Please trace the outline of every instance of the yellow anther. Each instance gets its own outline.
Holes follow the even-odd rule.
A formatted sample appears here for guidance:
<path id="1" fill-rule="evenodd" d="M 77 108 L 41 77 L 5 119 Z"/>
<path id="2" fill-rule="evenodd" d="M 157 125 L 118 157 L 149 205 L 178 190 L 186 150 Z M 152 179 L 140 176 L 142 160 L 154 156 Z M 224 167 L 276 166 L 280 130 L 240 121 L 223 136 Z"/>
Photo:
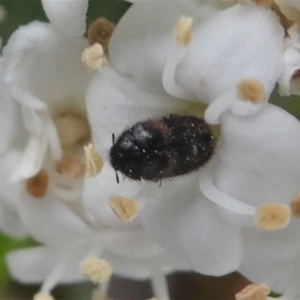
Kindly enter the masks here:
<path id="1" fill-rule="evenodd" d="M 181 16 L 178 20 L 174 28 L 174 33 L 175 39 L 178 45 L 188 45 L 191 39 L 192 34 L 193 22 L 193 18 L 184 16 Z"/>
<path id="2" fill-rule="evenodd" d="M 109 204 L 111 208 L 119 219 L 126 223 L 131 222 L 136 216 L 138 212 L 138 206 L 136 201 L 132 199 L 128 198 L 125 198 L 117 196 L 114 196 L 110 198 Z"/>
<path id="3" fill-rule="evenodd" d="M 102 169 L 104 164 L 102 159 L 100 155 L 96 150 L 93 145 L 93 144 L 90 143 L 89 145 L 84 147 L 84 149 L 86 160 L 86 167 L 87 175 L 91 177 L 94 177 L 101 172 Z"/>
<path id="4" fill-rule="evenodd" d="M 288 205 L 280 204 L 265 204 L 260 206 L 257 210 L 255 217 L 254 217 L 257 228 L 264 231 L 274 231 L 279 230 L 287 226 L 290 222 L 291 210 Z"/>
<path id="5" fill-rule="evenodd" d="M 40 292 L 36 294 L 35 294 L 33 298 L 33 300 L 55 300 L 50 294 L 42 293 L 44 292 Z"/>
<path id="6" fill-rule="evenodd" d="M 87 69 L 91 71 L 100 69 L 103 65 L 105 65 L 107 61 L 104 52 L 103 48 L 100 44 L 96 43 L 95 44 L 87 48 L 83 51 L 81 59 L 83 64 L 87 67 Z"/>
<path id="7" fill-rule="evenodd" d="M 109 281 L 113 271 L 111 266 L 107 261 L 99 259 L 95 257 L 88 257 L 82 262 L 81 269 L 82 274 L 94 283 L 97 284 L 105 283 L 105 282 Z"/>
<path id="8" fill-rule="evenodd" d="M 238 97 L 242 100 L 249 101 L 253 103 L 258 103 L 262 102 L 265 96 L 264 88 L 261 82 L 255 79 L 243 79 L 238 83 L 237 87 L 237 91 Z"/>

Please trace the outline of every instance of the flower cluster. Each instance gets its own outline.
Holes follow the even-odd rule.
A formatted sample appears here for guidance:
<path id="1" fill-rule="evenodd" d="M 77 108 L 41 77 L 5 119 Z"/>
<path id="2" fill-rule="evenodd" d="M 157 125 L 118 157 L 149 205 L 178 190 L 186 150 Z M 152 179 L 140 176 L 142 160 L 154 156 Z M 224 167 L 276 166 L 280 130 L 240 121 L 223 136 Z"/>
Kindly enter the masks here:
<path id="1" fill-rule="evenodd" d="M 0 138 L 0 195 L 0 226 L 3 231 L 15 237 L 31 236 L 42 245 L 33 248 L 10 253 L 7 258 L 8 267 L 13 277 L 24 283 L 44 282 L 34 300 L 53 299 L 50 292 L 58 282 L 77 282 L 86 277 L 99 286 L 94 298 L 106 297 L 111 272 L 132 278 L 151 278 L 155 294 L 160 300 L 170 299 L 163 273 L 191 269 L 206 275 L 221 276 L 237 270 L 254 282 L 236 295 L 237 300 L 267 300 L 271 289 L 284 295 L 280 299 L 299 299 L 300 291 L 298 283 L 300 251 L 299 221 L 300 215 L 300 173 L 297 166 L 300 156 L 300 125 L 297 119 L 282 109 L 269 103 L 273 91 L 278 84 L 280 95 L 300 94 L 300 3 L 292 0 L 211 0 L 135 1 L 116 26 L 102 17 L 90 25 L 85 39 L 88 0 L 69 0 L 61 1 L 41 0 L 50 23 L 34 22 L 19 28 L 4 47 L 0 67 L 0 99 L 2 106 L 0 121 L 5 129 Z M 119 177 L 111 166 L 109 154 L 115 136 L 138 122 L 171 114 L 200 115 L 211 125 L 219 125 L 220 133 L 213 129 L 218 143 L 210 161 L 196 172 L 160 182 L 134 181 Z"/>

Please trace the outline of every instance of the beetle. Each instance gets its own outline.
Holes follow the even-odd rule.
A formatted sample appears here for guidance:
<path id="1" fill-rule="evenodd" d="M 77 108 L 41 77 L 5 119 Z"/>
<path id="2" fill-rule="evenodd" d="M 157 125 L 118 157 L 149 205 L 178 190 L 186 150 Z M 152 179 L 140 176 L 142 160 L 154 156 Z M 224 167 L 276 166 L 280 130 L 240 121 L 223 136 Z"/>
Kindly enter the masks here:
<path id="1" fill-rule="evenodd" d="M 197 170 L 205 164 L 210 159 L 214 152 L 215 146 L 215 140 L 210 128 L 204 119 L 196 116 L 171 114 L 171 115 L 155 119 L 151 119 L 137 123 L 121 133 L 110 149 L 110 162 L 115 171 L 120 172 L 132 180 L 144 180 L 156 182 L 165 179 L 187 174 Z"/>

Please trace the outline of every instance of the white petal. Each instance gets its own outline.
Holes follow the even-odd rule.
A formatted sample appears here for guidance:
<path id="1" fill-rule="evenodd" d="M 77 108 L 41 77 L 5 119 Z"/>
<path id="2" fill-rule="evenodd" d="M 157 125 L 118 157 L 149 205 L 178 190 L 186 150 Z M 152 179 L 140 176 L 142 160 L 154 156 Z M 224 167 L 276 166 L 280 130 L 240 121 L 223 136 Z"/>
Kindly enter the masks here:
<path id="1" fill-rule="evenodd" d="M 120 229 L 111 227 L 111 228 L 104 229 L 99 232 L 98 240 L 105 250 L 117 255 L 121 256 L 125 258 L 138 259 L 146 259 L 155 257 L 164 253 L 161 247 L 157 246 L 149 237 L 142 226 L 138 224 L 138 225 L 132 228 L 125 225 Z"/>
<path id="2" fill-rule="evenodd" d="M 176 2 L 180 7 L 183 13 L 196 18 L 202 20 L 208 19 L 218 12 L 225 8 L 233 5 L 236 4 L 236 0 L 187 0 L 189 1 L 183 0 L 175 0 Z"/>
<path id="3" fill-rule="evenodd" d="M 156 96 L 146 93 L 140 89 L 124 76 L 119 75 L 108 68 L 104 69 L 95 76 L 92 81 L 87 94 L 87 105 L 89 120 L 91 124 L 93 143 L 97 149 L 109 149 L 112 145 L 112 136 L 114 133 L 116 137 L 125 130 L 139 121 L 143 121 L 152 118 L 159 117 L 182 110 L 184 103 L 176 99 L 166 96 Z"/>
<path id="4" fill-rule="evenodd" d="M 42 246 L 11 252 L 6 256 L 6 261 L 10 274 L 14 279 L 23 284 L 39 284 L 46 280 L 48 276 L 58 263 L 59 259 L 59 252 L 53 250 L 53 249 Z M 65 284 L 80 282 L 85 280 L 80 272 L 80 268 L 79 266 L 80 260 L 75 261 L 71 268 L 67 269 L 63 277 L 60 281 L 60 283 Z"/>
<path id="5" fill-rule="evenodd" d="M 0 162 L 0 213 L 0 226 L 1 230 L 7 234 L 17 238 L 21 238 L 27 236 L 26 230 L 23 225 L 18 215 L 17 210 L 16 203 L 19 196 L 20 189 L 20 185 L 13 185 L 8 181 L 13 171 L 19 163 L 21 158 L 20 153 L 11 150 L 9 153 L 1 157 Z"/>
<path id="6" fill-rule="evenodd" d="M 199 191 L 197 188 L 197 178 L 193 175 L 170 182 L 163 182 L 158 200 L 146 205 L 140 214 L 140 218 L 146 230 L 150 233 L 152 238 L 160 245 L 166 249 L 169 253 L 174 255 L 187 264 L 193 269 L 201 273 L 208 275 L 219 276 L 229 273 L 238 268 L 242 258 L 242 247 L 238 229 L 222 221 L 214 206 L 203 196 L 199 195 Z"/>
<path id="7" fill-rule="evenodd" d="M 50 24 L 38 22 L 34 22 L 19 28 L 11 37 L 7 45 L 3 51 L 3 66 L 5 74 L 5 80 L 9 87 L 13 97 L 21 104 L 34 109 L 57 108 L 63 100 L 65 105 L 71 104 L 79 109 L 84 110 L 84 97 L 86 89 L 90 76 L 84 69 L 81 63 L 81 54 L 87 44 L 85 38 L 70 38 L 56 32 Z"/>
<path id="8" fill-rule="evenodd" d="M 83 202 L 87 211 L 90 216 L 92 216 L 96 224 L 100 226 L 113 226 L 119 228 L 124 228 L 124 223 L 116 217 L 109 205 L 110 197 L 117 196 L 126 198 L 130 198 L 135 200 L 141 188 L 141 183 L 125 180 L 120 179 L 119 185 L 116 180 L 116 175 L 114 170 L 107 161 L 100 173 L 96 177 L 92 178 L 86 178 L 85 181 L 83 193 Z M 128 228 L 129 224 L 125 226 Z"/>
<path id="9" fill-rule="evenodd" d="M 43 244 L 61 249 L 82 244 L 91 238 L 91 232 L 83 222 L 66 203 L 56 197 L 49 191 L 42 199 L 37 199 L 31 196 L 25 191 L 23 191 L 18 200 L 18 209 L 22 222 L 31 236 Z"/>
<path id="10" fill-rule="evenodd" d="M 187 55 L 178 66 L 175 76 L 176 82 L 203 102 L 210 104 L 225 94 L 230 94 L 229 98 L 231 101 L 230 110 L 239 115 L 244 115 L 257 112 L 268 99 L 281 73 L 283 63 L 282 59 L 283 43 L 283 30 L 275 14 L 270 10 L 249 3 L 242 5 L 238 4 L 219 13 L 200 26 L 195 27 Z M 264 103 L 256 104 L 242 100 L 237 96 L 237 86 L 243 79 L 257 79 L 263 87 L 262 99 Z M 265 47 L 267 42 L 270 48 Z"/>
<path id="11" fill-rule="evenodd" d="M 84 34 L 86 29 L 86 15 L 88 8 L 88 0 L 65 0 L 61 1 L 57 0 L 42 0 L 43 7 L 46 14 L 48 18 L 55 28 L 65 34 L 72 36 L 80 36 Z"/>
<path id="12" fill-rule="evenodd" d="M 125 258 L 108 252 L 104 252 L 103 258 L 110 262 L 116 275 L 124 277 L 133 279 L 144 280 L 151 278 L 153 272 L 155 267 L 159 266 L 162 272 L 167 273 L 171 273 L 175 269 L 179 271 L 188 270 L 188 268 L 168 255 L 163 254 L 158 256 L 154 258 L 146 259 L 135 259 Z"/>
<path id="13" fill-rule="evenodd" d="M 134 82 L 147 92 L 155 94 L 164 94 L 164 90 L 162 84 L 162 73 L 164 64 L 173 39 L 173 28 L 177 20 L 180 15 L 180 11 L 177 5 L 171 1 L 143 1 L 133 5 L 126 13 L 119 22 L 115 30 L 109 45 L 109 52 L 111 61 L 114 68 L 123 75 L 127 75 L 133 78 Z"/>
<path id="14" fill-rule="evenodd" d="M 24 179 L 32 177 L 38 173 L 41 169 L 43 163 L 47 148 L 47 140 L 45 135 L 40 134 L 36 136 L 32 135 L 30 138 L 23 155 L 22 160 L 17 168 L 14 172 L 11 179 L 11 183 L 17 183 Z"/>
<path id="15" fill-rule="evenodd" d="M 0 117 L 0 127 L 6 130 L 2 130 L 0 138 L 0 154 L 2 154 L 8 147 L 16 136 L 17 114 L 17 108 L 10 95 L 8 89 L 3 81 L 3 77 L 2 58 L 0 58 L 0 102 L 1 106 Z"/>
<path id="16" fill-rule="evenodd" d="M 212 164 L 213 168 L 212 178 L 216 187 L 224 193 L 254 207 L 268 203 L 281 203 L 289 205 L 293 196 L 299 193 L 300 172 L 296 163 L 300 158 L 300 124 L 298 120 L 283 110 L 273 105 L 268 105 L 255 115 L 250 118 L 243 118 L 227 112 L 222 119 L 221 139 Z M 242 234 L 244 249 L 242 271 L 252 280 L 270 283 L 272 289 L 282 291 L 286 290 L 290 285 L 289 274 L 292 270 L 280 271 L 280 268 L 288 268 L 300 254 L 300 238 L 298 232 L 299 221 L 293 218 L 288 227 L 273 233 L 267 233 L 254 229 L 243 229 Z M 235 216 L 231 214 L 226 217 L 227 222 L 237 224 Z"/>

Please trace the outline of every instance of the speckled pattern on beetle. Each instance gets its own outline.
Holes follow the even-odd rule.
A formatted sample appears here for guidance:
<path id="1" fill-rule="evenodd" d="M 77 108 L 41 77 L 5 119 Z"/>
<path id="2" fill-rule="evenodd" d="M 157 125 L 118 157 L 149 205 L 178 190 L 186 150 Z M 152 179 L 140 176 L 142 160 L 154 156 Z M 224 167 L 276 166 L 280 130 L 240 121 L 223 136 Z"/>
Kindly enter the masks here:
<path id="1" fill-rule="evenodd" d="M 173 115 L 175 114 L 156 119 L 151 119 L 137 123 L 121 134 L 113 145 L 110 150 L 110 161 L 113 168 L 133 180 L 161 181 L 161 180 L 187 174 L 198 169 L 206 163 L 211 157 L 214 151 L 215 145 L 215 141 L 210 128 L 206 122 L 201 118 L 195 116 L 185 115 Z"/>

